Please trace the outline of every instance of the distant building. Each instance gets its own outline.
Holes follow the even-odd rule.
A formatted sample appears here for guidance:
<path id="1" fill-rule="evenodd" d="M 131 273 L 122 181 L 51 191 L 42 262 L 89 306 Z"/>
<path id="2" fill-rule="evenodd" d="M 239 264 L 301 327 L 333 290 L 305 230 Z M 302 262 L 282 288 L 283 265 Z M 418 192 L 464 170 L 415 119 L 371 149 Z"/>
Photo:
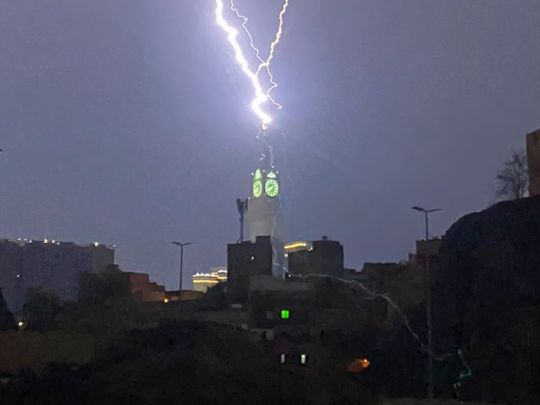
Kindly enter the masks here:
<path id="1" fill-rule="evenodd" d="M 295 242 L 285 245 L 285 250 L 288 257 L 288 270 L 293 275 L 324 274 L 335 276 L 342 276 L 344 273 L 344 254 L 343 247 L 340 242 L 330 240 L 324 235 L 321 240 L 312 242 L 300 241 Z"/>
<path id="2" fill-rule="evenodd" d="M 149 274 L 144 273 L 126 272 L 121 272 L 122 276 L 127 280 L 131 292 L 137 301 L 142 302 L 161 302 L 165 301 L 166 293 L 165 287 L 150 281 Z"/>
<path id="3" fill-rule="evenodd" d="M 254 276 L 272 276 L 273 254 L 273 250 L 270 236 L 258 236 L 255 243 L 249 241 L 228 245 L 228 261 L 227 265 L 228 273 L 227 292 L 232 302 L 245 302 L 248 298 L 250 279 Z"/>
<path id="4" fill-rule="evenodd" d="M 205 295 L 201 291 L 189 290 L 182 290 L 181 292 L 178 290 L 173 290 L 171 291 L 167 291 L 165 295 L 164 302 L 166 304 L 173 302 L 184 301 L 193 301 L 201 299 Z"/>
<path id="5" fill-rule="evenodd" d="M 432 264 L 438 261 L 439 252 L 441 248 L 442 244 L 442 239 L 438 238 L 426 240 L 418 240 L 416 243 L 416 252 L 413 254 L 409 254 L 409 262 L 419 266 L 425 266 L 428 258 L 430 259 Z"/>
<path id="6" fill-rule="evenodd" d="M 11 310 L 17 312 L 21 310 L 26 292 L 29 288 L 38 287 L 53 292 L 62 300 L 74 300 L 78 294 L 80 274 L 84 272 L 93 273 L 103 271 L 110 265 L 114 265 L 114 249 L 95 242 L 88 245 L 78 245 L 74 243 L 45 239 L 41 241 L 23 240 L 25 239 L 13 240 L 1 239 L 0 244 L 0 287 L 3 291 L 6 302 Z"/>
<path id="7" fill-rule="evenodd" d="M 211 268 L 209 273 L 197 273 L 192 276 L 193 289 L 196 291 L 199 291 L 203 293 L 206 293 L 208 289 L 220 283 L 227 281 L 227 267 L 215 267 Z"/>
<path id="8" fill-rule="evenodd" d="M 527 135 L 527 151 L 529 174 L 529 196 L 540 195 L 540 129 L 539 129 Z"/>

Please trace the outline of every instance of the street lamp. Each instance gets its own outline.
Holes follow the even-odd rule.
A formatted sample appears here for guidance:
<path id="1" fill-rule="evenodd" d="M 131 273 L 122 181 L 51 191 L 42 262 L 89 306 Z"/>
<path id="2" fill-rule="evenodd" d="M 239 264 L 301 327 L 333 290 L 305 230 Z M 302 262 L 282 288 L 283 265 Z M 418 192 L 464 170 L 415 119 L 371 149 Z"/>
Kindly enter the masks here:
<path id="1" fill-rule="evenodd" d="M 180 247 L 180 268 L 179 289 L 179 294 L 181 295 L 182 288 L 182 284 L 183 264 L 183 258 L 184 246 L 188 246 L 193 244 L 193 242 L 186 242 L 184 243 L 176 241 L 173 241 L 172 244 Z"/>
<path id="2" fill-rule="evenodd" d="M 426 307 L 427 329 L 427 340 L 428 362 L 428 380 L 427 395 L 429 399 L 434 399 L 433 370 L 433 362 L 432 339 L 432 325 L 431 282 L 430 256 L 428 250 L 425 258 L 426 282 Z M 431 209 L 427 209 L 417 206 L 413 206 L 412 209 L 419 212 L 423 213 L 425 217 L 425 240 L 429 241 L 429 214 L 442 210 L 441 208 Z"/>
<path id="3" fill-rule="evenodd" d="M 425 218 L 425 240 L 429 240 L 429 214 L 442 210 L 441 208 L 431 209 L 427 209 L 417 206 L 413 206 L 412 209 L 420 212 L 424 214 Z"/>

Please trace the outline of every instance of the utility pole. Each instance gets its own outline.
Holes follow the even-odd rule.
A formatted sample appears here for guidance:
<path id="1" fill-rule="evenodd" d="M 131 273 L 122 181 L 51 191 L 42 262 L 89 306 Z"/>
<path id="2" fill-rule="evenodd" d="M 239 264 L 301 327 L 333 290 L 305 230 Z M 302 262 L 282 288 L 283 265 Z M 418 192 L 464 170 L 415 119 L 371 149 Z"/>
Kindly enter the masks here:
<path id="1" fill-rule="evenodd" d="M 176 241 L 173 241 L 172 244 L 180 247 L 180 267 L 179 288 L 179 293 L 181 296 L 182 286 L 183 265 L 183 260 L 184 246 L 188 246 L 193 244 L 193 242 L 186 242 L 184 243 Z"/>
<path id="2" fill-rule="evenodd" d="M 240 216 L 239 215 L 240 227 L 240 237 L 239 242 L 243 242 L 244 240 L 244 215 L 245 213 L 248 209 L 248 199 L 243 200 L 239 198 L 237 198 L 236 202 L 238 211 Z"/>
<path id="3" fill-rule="evenodd" d="M 426 307 L 427 329 L 427 344 L 428 358 L 427 375 L 428 379 L 427 394 L 428 399 L 434 399 L 433 366 L 432 328 L 432 322 L 431 281 L 430 255 L 428 251 L 425 257 L 426 263 L 425 267 L 426 271 Z M 413 206 L 412 209 L 424 214 L 425 220 L 425 240 L 429 241 L 429 214 L 442 210 L 441 208 L 433 209 L 427 209 L 417 206 Z"/>

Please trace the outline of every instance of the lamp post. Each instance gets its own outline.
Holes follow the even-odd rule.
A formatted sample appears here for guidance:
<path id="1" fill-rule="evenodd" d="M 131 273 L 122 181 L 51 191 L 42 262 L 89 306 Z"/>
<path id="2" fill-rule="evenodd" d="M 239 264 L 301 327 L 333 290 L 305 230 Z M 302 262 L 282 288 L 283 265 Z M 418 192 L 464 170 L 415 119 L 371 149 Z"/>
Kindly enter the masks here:
<path id="1" fill-rule="evenodd" d="M 413 206 L 412 209 L 420 212 L 424 214 L 425 218 L 425 240 L 429 240 L 429 214 L 443 210 L 441 208 L 431 209 L 425 209 L 421 207 L 417 206 Z"/>
<path id="2" fill-rule="evenodd" d="M 238 211 L 240 216 L 239 218 L 240 224 L 240 237 L 239 241 L 242 242 L 244 241 L 244 215 L 245 213 L 248 209 L 248 199 L 243 200 L 239 198 L 237 198 L 236 202 Z"/>
<path id="3" fill-rule="evenodd" d="M 428 380 L 427 395 L 429 399 L 434 399 L 433 369 L 432 333 L 431 294 L 431 280 L 430 257 L 428 252 L 425 257 L 426 261 L 425 270 L 426 268 L 426 307 L 427 329 L 427 340 L 428 362 L 428 368 L 427 373 Z M 423 213 L 425 218 L 425 240 L 429 241 L 429 214 L 442 210 L 441 208 L 431 209 L 427 209 L 417 206 L 413 206 L 412 209 L 419 212 Z"/>
<path id="4" fill-rule="evenodd" d="M 180 247 L 180 268 L 179 289 L 179 294 L 181 295 L 182 288 L 182 284 L 183 264 L 183 259 L 184 247 L 187 246 L 192 245 L 193 242 L 186 242 L 184 243 L 176 241 L 173 241 L 172 244 Z"/>

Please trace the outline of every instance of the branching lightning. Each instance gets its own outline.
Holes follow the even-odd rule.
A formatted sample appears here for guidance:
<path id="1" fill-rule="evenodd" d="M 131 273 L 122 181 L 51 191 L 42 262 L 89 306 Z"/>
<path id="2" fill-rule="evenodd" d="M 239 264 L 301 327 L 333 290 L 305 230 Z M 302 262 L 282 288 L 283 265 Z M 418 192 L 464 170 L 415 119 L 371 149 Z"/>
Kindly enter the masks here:
<path id="1" fill-rule="evenodd" d="M 279 110 L 283 107 L 273 99 L 271 93 L 278 85 L 274 80 L 271 70 L 271 63 L 275 55 L 275 50 L 281 39 L 283 28 L 284 17 L 289 4 L 289 0 L 284 0 L 278 19 L 278 28 L 271 44 L 267 59 L 262 58 L 259 50 L 256 46 L 252 35 L 247 26 L 248 18 L 241 14 L 234 4 L 234 0 L 230 0 L 230 8 L 242 21 L 242 28 L 249 40 L 251 49 L 254 51 L 259 63 L 255 71 L 250 67 L 248 62 L 237 39 L 238 34 L 238 30 L 230 25 L 226 20 L 224 16 L 224 4 L 223 0 L 216 0 L 216 23 L 227 33 L 227 38 L 235 53 L 235 58 L 241 67 L 245 75 L 250 79 L 255 93 L 255 97 L 251 103 L 251 108 L 261 121 L 261 125 L 263 130 L 267 129 L 272 120 L 269 114 L 263 110 L 262 105 L 268 101 L 272 102 Z M 269 77 L 270 87 L 264 91 L 260 81 L 260 75 L 262 71 L 266 71 Z"/>
<path id="2" fill-rule="evenodd" d="M 270 66 L 275 54 L 275 50 L 281 39 L 283 31 L 283 27 L 284 17 L 287 10 L 289 4 L 289 0 L 285 0 L 284 2 L 278 18 L 278 29 L 274 38 L 270 46 L 269 56 L 268 56 L 267 60 L 260 64 L 257 70 L 257 75 L 260 74 L 261 70 L 265 69 L 269 75 L 271 86 L 267 91 L 267 96 L 273 101 L 271 97 L 271 91 L 278 87 L 278 84 L 274 81 Z M 283 107 L 274 101 L 274 102 L 280 110 Z"/>

